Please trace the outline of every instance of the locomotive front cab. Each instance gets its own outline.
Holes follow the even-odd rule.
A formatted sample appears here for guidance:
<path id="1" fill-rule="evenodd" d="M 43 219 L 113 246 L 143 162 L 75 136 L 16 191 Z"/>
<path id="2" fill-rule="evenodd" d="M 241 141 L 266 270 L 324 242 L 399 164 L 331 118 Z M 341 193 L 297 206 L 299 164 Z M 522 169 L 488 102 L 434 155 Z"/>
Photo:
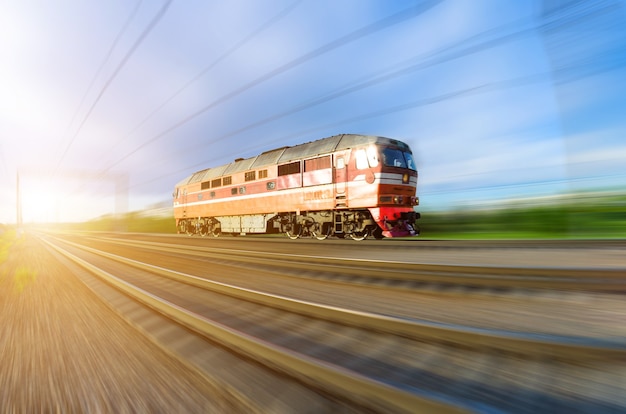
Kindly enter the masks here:
<path id="1" fill-rule="evenodd" d="M 416 195 L 416 191 L 418 175 L 416 164 L 409 146 L 399 141 L 391 140 L 387 145 L 376 145 L 376 152 L 379 157 L 378 173 L 380 178 L 378 182 L 376 206 L 369 209 L 373 219 L 380 228 L 375 235 L 387 237 L 398 237 L 415 236 L 419 234 L 419 228 L 415 223 L 421 216 L 413 208 L 419 204 L 419 199 Z"/>

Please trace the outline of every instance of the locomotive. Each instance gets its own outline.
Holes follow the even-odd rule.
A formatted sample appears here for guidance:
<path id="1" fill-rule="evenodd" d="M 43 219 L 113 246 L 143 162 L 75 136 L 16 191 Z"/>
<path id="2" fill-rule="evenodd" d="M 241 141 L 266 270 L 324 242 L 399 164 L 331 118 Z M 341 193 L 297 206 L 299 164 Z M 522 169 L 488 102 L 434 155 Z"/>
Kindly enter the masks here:
<path id="1" fill-rule="evenodd" d="M 416 192 L 418 173 L 411 149 L 403 141 L 382 137 L 351 134 L 342 134 L 294 146 L 280 147 L 246 159 L 240 158 L 228 164 L 195 172 L 177 184 L 174 191 L 174 216 L 178 233 L 219 236 L 224 233 L 235 235 L 254 233 L 283 233 L 292 239 L 308 236 L 322 240 L 331 236 L 359 240 L 372 236 L 376 238 L 416 236 L 420 233 L 416 221 L 421 217 L 414 207 L 420 204 Z"/>

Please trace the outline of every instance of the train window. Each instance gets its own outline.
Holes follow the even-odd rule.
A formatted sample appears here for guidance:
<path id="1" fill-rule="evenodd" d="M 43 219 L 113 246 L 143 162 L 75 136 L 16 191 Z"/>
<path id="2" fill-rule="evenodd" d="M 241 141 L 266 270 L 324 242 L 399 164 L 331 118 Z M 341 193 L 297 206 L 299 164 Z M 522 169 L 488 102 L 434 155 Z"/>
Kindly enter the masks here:
<path id="1" fill-rule="evenodd" d="M 319 158 L 309 159 L 304 161 L 304 170 L 305 172 L 318 170 L 322 169 L 326 169 L 331 167 L 330 156 L 317 157 Z"/>
<path id="2" fill-rule="evenodd" d="M 204 190 L 210 188 L 210 184 L 212 184 L 208 181 L 204 182 L 202 182 L 201 185 L 201 189 Z"/>
<path id="3" fill-rule="evenodd" d="M 377 167 L 379 164 L 379 155 L 377 147 L 371 146 L 366 149 L 359 149 L 355 151 L 356 159 L 356 169 L 365 169 L 369 167 Z"/>
<path id="4" fill-rule="evenodd" d="M 259 170 L 258 174 L 259 178 L 260 179 L 267 178 L 268 176 L 268 170 Z"/>
<path id="5" fill-rule="evenodd" d="M 245 181 L 252 181 L 256 179 L 256 171 L 248 171 L 250 172 L 246 172 L 244 177 L 245 179 Z"/>
<path id="6" fill-rule="evenodd" d="M 417 170 L 417 167 L 412 155 L 413 154 L 407 153 L 409 152 L 404 152 L 404 155 L 406 160 L 407 168 L 411 169 L 412 170 Z"/>
<path id="7" fill-rule="evenodd" d="M 238 189 L 236 188 L 232 188 L 231 191 L 231 195 L 236 195 L 238 193 Z"/>
<path id="8" fill-rule="evenodd" d="M 345 161 L 343 157 L 341 157 L 336 159 L 336 168 L 339 169 L 343 169 L 345 166 Z"/>
<path id="9" fill-rule="evenodd" d="M 370 167 L 377 167 L 379 163 L 379 155 L 377 147 L 373 146 L 369 146 L 367 150 L 368 161 Z"/>
<path id="10" fill-rule="evenodd" d="M 223 177 L 223 184 L 224 186 L 229 185 L 233 184 L 232 183 L 232 177 L 230 176 L 226 177 Z"/>
<path id="11" fill-rule="evenodd" d="M 239 187 L 239 194 L 245 194 L 246 192 L 246 188 L 244 185 L 243 187 Z"/>
<path id="12" fill-rule="evenodd" d="M 369 167 L 368 162 L 367 155 L 365 149 L 359 149 L 355 151 L 356 159 L 356 168 L 359 169 L 365 169 Z"/>
<path id="13" fill-rule="evenodd" d="M 216 194 L 213 190 L 211 193 L 210 191 L 210 197 L 213 198 L 214 198 Z"/>
<path id="14" fill-rule="evenodd" d="M 407 168 L 406 162 L 402 151 L 395 149 L 389 148 L 385 148 L 382 152 L 382 156 L 384 165 L 389 166 L 396 167 Z"/>
<path id="15" fill-rule="evenodd" d="M 291 174 L 300 173 L 300 161 L 296 161 L 288 164 L 280 165 L 278 167 L 278 176 L 290 175 Z"/>
<path id="16" fill-rule="evenodd" d="M 268 181 L 266 187 L 268 190 L 272 190 L 275 189 L 276 185 L 277 184 L 273 181 L 269 182 Z"/>
<path id="17" fill-rule="evenodd" d="M 221 178 L 219 178 L 211 181 L 211 188 L 221 187 L 220 186 L 222 185 L 222 181 Z"/>

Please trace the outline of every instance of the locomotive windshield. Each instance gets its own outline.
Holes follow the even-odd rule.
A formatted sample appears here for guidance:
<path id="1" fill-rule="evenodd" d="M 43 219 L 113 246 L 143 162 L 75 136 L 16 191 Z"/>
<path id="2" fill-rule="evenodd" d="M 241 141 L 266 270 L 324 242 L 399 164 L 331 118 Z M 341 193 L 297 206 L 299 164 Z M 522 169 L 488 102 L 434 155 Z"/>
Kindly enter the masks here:
<path id="1" fill-rule="evenodd" d="M 407 168 L 413 170 L 417 170 L 416 165 L 411 153 L 402 151 L 397 149 L 388 148 L 384 148 L 382 152 L 382 157 L 384 165 L 394 167 Z"/>

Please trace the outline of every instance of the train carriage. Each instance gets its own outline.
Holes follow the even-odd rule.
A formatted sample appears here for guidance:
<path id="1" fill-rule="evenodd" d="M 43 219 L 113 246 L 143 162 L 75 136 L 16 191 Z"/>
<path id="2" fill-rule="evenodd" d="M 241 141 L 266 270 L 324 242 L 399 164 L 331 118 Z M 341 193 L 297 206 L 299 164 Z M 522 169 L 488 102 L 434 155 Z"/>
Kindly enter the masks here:
<path id="1" fill-rule="evenodd" d="M 223 233 L 239 234 L 256 233 L 285 233 L 291 238 L 310 236 L 322 239 L 332 236 L 361 240 L 370 235 L 379 238 L 418 235 L 420 230 L 415 224 L 419 216 L 414 207 L 420 203 L 416 193 L 418 173 L 410 148 L 403 142 L 385 137 L 342 134 L 295 146 L 278 148 L 247 159 L 238 159 L 229 164 L 198 171 L 177 184 L 174 193 L 174 213 L 178 232 L 182 233 L 218 236 Z"/>

